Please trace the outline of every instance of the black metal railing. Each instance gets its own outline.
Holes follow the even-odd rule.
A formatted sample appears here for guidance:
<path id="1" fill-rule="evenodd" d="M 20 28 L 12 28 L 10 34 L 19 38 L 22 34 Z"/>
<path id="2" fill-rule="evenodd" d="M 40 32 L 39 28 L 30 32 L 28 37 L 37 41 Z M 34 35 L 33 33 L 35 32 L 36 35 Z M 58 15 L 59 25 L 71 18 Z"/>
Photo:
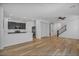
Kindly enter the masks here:
<path id="1" fill-rule="evenodd" d="M 60 37 L 58 36 L 67 30 L 67 28 L 66 30 L 67 25 L 65 25 L 58 30 L 57 31 L 57 37 Z"/>

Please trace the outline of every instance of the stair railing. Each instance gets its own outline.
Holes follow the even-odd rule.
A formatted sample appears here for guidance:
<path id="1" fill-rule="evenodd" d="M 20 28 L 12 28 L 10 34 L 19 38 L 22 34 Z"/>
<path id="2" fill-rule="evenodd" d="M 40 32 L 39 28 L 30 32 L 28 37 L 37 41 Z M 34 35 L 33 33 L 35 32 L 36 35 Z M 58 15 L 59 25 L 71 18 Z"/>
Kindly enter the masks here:
<path id="1" fill-rule="evenodd" d="M 60 37 L 58 36 L 67 30 L 67 28 L 66 30 L 67 25 L 65 25 L 58 30 L 57 31 L 57 37 Z"/>

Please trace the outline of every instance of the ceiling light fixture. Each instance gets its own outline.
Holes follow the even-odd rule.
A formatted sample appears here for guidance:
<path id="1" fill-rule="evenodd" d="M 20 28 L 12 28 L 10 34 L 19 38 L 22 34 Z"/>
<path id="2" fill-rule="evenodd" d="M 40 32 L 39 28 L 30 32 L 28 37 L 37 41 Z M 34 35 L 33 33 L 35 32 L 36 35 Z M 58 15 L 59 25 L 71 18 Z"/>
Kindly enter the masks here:
<path id="1" fill-rule="evenodd" d="M 58 17 L 58 19 L 64 20 L 66 17 Z"/>

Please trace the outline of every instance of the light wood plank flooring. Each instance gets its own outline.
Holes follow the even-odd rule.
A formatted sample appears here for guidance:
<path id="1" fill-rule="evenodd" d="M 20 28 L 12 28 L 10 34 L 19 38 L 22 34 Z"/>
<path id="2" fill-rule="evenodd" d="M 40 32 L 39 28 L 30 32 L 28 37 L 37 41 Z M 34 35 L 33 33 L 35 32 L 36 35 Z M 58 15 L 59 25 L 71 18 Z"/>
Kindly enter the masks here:
<path id="1" fill-rule="evenodd" d="M 60 38 L 58 38 L 54 36 L 55 37 L 51 37 L 51 38 L 52 39 L 48 38 L 37 39 L 31 42 L 27 43 L 25 43 L 21 44 L 8 47 L 1 51 L 0 50 L 0 55 L 5 56 L 79 56 L 79 40 L 75 39 L 63 38 L 58 37 Z"/>

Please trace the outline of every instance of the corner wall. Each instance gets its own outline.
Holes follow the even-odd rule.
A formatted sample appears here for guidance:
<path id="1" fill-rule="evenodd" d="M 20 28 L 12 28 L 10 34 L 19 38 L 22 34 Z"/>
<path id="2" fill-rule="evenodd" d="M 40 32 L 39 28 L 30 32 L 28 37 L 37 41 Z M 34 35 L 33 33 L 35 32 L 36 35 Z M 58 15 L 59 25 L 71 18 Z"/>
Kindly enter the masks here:
<path id="1" fill-rule="evenodd" d="M 60 35 L 60 37 L 64 37 L 68 38 L 79 39 L 79 16 L 72 16 L 68 17 L 66 20 L 65 18 L 65 23 L 67 26 L 67 31 L 66 31 Z"/>

